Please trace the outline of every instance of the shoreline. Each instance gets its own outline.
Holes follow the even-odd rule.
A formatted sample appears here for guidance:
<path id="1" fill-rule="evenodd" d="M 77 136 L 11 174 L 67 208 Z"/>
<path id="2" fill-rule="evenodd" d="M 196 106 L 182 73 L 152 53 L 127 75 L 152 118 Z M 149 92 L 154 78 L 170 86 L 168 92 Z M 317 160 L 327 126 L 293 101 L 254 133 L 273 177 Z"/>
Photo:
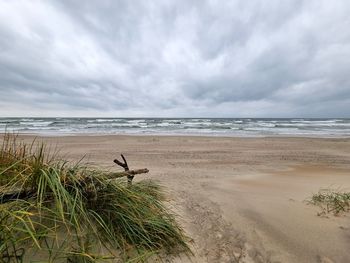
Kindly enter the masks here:
<path id="1" fill-rule="evenodd" d="M 342 138 L 346 137 L 350 137 L 350 119 L 344 118 L 252 118 L 17 118 L 13 119 L 9 118 L 0 118 L 0 131 L 18 132 L 22 134 L 31 134 L 47 136 L 55 136 L 106 135 L 159 136 L 198 136 L 221 137 L 272 137 L 276 136 L 287 137 L 320 137 L 329 138 L 338 137 Z"/>
<path id="2" fill-rule="evenodd" d="M 211 134 L 213 135 L 205 134 L 189 134 L 153 133 L 121 133 L 117 134 L 101 133 L 52 133 L 54 134 L 46 133 L 34 133 L 12 132 L 6 132 L 20 136 L 41 137 L 45 138 L 76 137 L 103 137 L 110 136 L 123 137 L 121 136 L 130 137 L 182 137 L 205 138 L 238 138 L 264 139 L 275 138 L 296 139 L 300 138 L 313 139 L 350 139 L 350 136 L 346 135 L 342 136 L 336 135 L 323 135 L 325 136 L 317 135 L 291 135 L 293 134 L 283 135 L 279 134 L 273 135 L 246 135 L 242 136 L 236 135 L 225 135 Z M 0 132 L 0 137 L 7 133 L 4 132 Z"/>

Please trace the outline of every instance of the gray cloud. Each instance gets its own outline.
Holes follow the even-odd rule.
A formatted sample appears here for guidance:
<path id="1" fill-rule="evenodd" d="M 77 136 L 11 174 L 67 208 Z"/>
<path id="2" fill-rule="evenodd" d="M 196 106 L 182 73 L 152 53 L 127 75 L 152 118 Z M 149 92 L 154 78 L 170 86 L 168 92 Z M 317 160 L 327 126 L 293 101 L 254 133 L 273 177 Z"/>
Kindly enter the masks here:
<path id="1" fill-rule="evenodd" d="M 165 1 L 161 0 L 153 1 L 8 1 L 0 1 L 0 116 L 154 116 L 263 117 L 350 117 L 350 16 L 350 4 L 345 0 L 334 1 L 298 0 L 276 1 L 198 1 Z"/>

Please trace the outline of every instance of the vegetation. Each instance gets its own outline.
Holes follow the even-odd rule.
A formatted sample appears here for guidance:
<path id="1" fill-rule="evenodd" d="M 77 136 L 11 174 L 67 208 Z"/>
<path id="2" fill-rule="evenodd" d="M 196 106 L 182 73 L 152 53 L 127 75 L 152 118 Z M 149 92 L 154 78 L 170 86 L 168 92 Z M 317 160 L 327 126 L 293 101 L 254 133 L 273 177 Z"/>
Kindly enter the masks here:
<path id="1" fill-rule="evenodd" d="M 341 213 L 350 211 L 350 192 L 346 192 L 338 189 L 321 189 L 318 193 L 313 195 L 309 201 L 312 204 L 317 205 L 321 207 L 322 211 L 320 214 L 333 213 L 334 215 L 338 215 Z"/>
<path id="2" fill-rule="evenodd" d="M 165 254 L 191 253 L 185 241 L 182 229 L 178 225 L 173 216 L 166 208 L 164 202 L 164 195 L 160 186 L 152 181 L 144 181 L 129 185 L 121 179 L 108 179 L 108 173 L 87 167 L 79 163 L 73 165 L 63 160 L 59 160 L 58 155 L 52 152 L 43 144 L 35 142 L 29 145 L 21 142 L 13 135 L 5 134 L 0 151 L 0 262 L 135 262 L 142 262 L 151 256 L 160 257 Z"/>

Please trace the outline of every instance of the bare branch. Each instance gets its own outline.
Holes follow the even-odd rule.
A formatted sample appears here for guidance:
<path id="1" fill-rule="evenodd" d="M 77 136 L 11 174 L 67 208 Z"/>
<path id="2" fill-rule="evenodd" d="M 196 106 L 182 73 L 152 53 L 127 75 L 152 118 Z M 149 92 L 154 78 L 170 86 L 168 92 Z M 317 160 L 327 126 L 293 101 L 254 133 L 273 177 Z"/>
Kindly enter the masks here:
<path id="1" fill-rule="evenodd" d="M 147 173 L 150 171 L 146 168 L 142 168 L 144 169 L 131 170 L 122 172 L 119 172 L 111 173 L 105 176 L 105 178 L 110 179 L 118 178 L 126 176 L 133 176 L 139 174 Z"/>
<path id="2" fill-rule="evenodd" d="M 129 169 L 127 162 L 124 156 L 123 155 L 122 153 L 121 156 L 124 162 L 122 162 L 117 159 L 114 160 L 115 163 L 123 168 L 124 168 L 125 171 L 128 171 Z"/>
<path id="3" fill-rule="evenodd" d="M 123 160 L 123 162 L 122 162 L 117 159 L 114 160 L 114 164 L 115 163 L 123 168 L 124 168 L 125 172 L 113 173 L 112 173 L 109 175 L 113 177 L 112 178 L 127 176 L 128 182 L 130 184 L 132 184 L 132 181 L 134 177 L 134 175 L 144 173 L 148 173 L 149 171 L 147 168 L 135 170 L 129 170 L 129 167 L 127 162 L 126 159 L 122 153 L 121 156 Z"/>

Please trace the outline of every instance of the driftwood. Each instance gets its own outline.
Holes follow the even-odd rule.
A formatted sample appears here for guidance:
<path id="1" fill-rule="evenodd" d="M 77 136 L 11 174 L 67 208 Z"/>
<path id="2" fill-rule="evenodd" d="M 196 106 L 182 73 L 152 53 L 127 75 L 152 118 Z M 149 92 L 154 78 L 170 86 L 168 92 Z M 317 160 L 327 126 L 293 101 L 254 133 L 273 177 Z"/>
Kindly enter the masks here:
<path id="1" fill-rule="evenodd" d="M 144 169 L 139 169 L 126 171 L 120 172 L 110 173 L 106 176 L 104 176 L 104 178 L 109 179 L 113 179 L 123 177 L 129 177 L 133 176 L 133 177 L 138 174 L 148 173 L 150 171 L 146 168 L 142 168 Z"/>
<path id="2" fill-rule="evenodd" d="M 138 174 L 148 173 L 150 171 L 146 168 L 134 170 L 130 170 L 127 162 L 122 153 L 121 156 L 123 160 L 123 162 L 122 162 L 117 159 L 114 160 L 114 164 L 115 163 L 123 168 L 124 168 L 124 172 L 112 173 L 108 176 L 109 179 L 114 178 L 126 176 L 129 184 L 132 184 L 132 181 L 135 175 Z"/>

